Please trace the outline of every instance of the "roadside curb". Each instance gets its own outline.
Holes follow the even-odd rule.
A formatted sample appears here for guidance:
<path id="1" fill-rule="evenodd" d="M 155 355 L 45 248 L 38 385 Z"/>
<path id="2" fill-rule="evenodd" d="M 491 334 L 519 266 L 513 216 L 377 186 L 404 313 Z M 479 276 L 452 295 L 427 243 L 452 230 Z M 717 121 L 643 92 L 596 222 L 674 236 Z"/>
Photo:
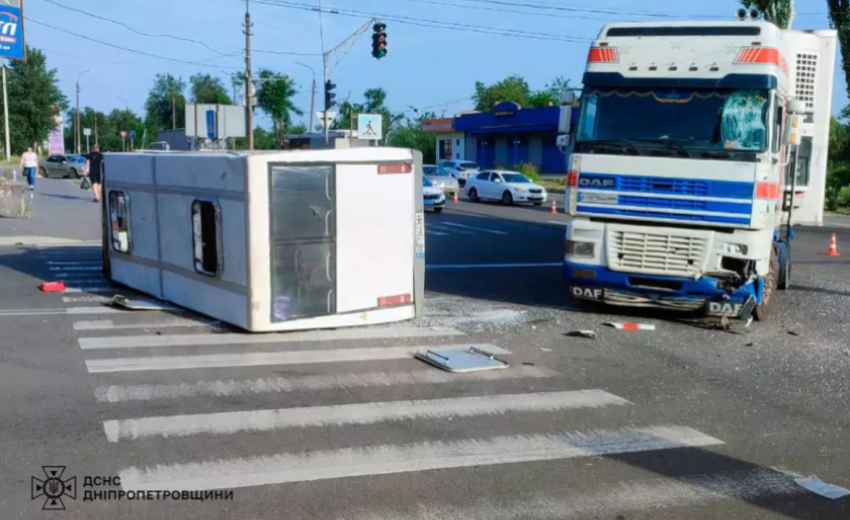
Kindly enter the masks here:
<path id="1" fill-rule="evenodd" d="M 0 247 L 7 246 L 83 246 L 100 245 L 102 240 L 87 240 L 71 239 L 59 237 L 41 236 L 12 236 L 10 237 L 0 237 Z"/>

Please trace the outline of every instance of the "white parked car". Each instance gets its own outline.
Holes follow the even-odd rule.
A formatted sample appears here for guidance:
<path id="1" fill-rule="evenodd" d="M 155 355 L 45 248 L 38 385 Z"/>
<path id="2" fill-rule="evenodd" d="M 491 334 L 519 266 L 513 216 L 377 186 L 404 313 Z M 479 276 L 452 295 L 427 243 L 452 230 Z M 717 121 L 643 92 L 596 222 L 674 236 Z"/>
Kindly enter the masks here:
<path id="1" fill-rule="evenodd" d="M 476 202 L 480 200 L 496 200 L 508 205 L 516 203 L 531 203 L 538 206 L 547 201 L 547 192 L 543 187 L 535 184 L 522 174 L 508 171 L 485 171 L 468 180 L 465 188 L 467 195 L 471 201 Z"/>
<path id="2" fill-rule="evenodd" d="M 463 185 L 470 177 L 477 175 L 480 171 L 478 164 L 474 162 L 462 160 L 448 160 L 439 162 L 439 166 L 447 171 Z"/>
<path id="3" fill-rule="evenodd" d="M 443 190 L 435 186 L 427 177 L 423 177 L 423 188 L 424 208 L 433 210 L 436 213 L 440 213 L 443 209 L 446 203 L 446 198 Z"/>

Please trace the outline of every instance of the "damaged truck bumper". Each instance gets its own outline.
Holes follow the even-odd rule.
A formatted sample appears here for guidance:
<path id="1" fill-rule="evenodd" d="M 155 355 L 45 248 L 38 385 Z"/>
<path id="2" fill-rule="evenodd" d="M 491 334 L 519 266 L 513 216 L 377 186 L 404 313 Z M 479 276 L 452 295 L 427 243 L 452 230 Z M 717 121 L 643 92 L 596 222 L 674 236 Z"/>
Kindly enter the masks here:
<path id="1" fill-rule="evenodd" d="M 748 319 L 753 308 L 761 299 L 761 288 L 759 282 L 752 282 L 735 289 L 728 288 L 728 283 L 720 278 L 704 277 L 697 280 L 691 279 L 622 273 L 599 266 L 564 263 L 564 277 L 570 293 L 576 299 L 621 306 L 659 308 L 684 312 L 702 313 L 711 316 L 722 316 Z"/>

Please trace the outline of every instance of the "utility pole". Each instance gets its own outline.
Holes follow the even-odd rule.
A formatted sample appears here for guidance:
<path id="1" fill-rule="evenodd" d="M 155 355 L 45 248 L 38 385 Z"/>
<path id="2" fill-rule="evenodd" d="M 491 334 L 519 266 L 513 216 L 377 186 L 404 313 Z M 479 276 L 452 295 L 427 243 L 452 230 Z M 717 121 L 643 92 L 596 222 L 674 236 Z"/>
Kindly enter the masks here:
<path id="1" fill-rule="evenodd" d="M 176 130 L 176 92 L 172 92 L 172 130 Z"/>
<path id="2" fill-rule="evenodd" d="M 5 158 L 8 162 L 11 158 L 10 143 L 9 116 L 6 71 L 5 63 L 2 67 L 2 80 L 3 94 L 4 112 L 5 134 Z"/>
<path id="3" fill-rule="evenodd" d="M 77 77 L 76 86 L 76 110 L 75 133 L 75 152 L 78 156 L 81 151 L 80 118 L 80 92 L 81 90 L 79 81 L 81 76 L 86 73 L 91 72 L 90 70 L 86 70 L 79 73 Z"/>
<path id="4" fill-rule="evenodd" d="M 95 141 L 95 145 L 99 145 L 98 130 L 97 116 L 95 112 L 94 121 Z"/>
<path id="5" fill-rule="evenodd" d="M 308 133 L 312 133 L 314 129 L 315 98 L 317 91 L 317 85 L 316 81 L 315 72 L 313 68 L 303 63 L 299 62 L 294 62 L 297 64 L 304 67 L 309 69 L 312 74 L 312 89 L 311 98 L 310 117 L 309 124 Z"/>
<path id="6" fill-rule="evenodd" d="M 788 24 L 786 28 L 788 30 L 792 29 L 793 23 L 795 19 L 796 15 L 795 6 L 795 0 L 789 0 L 790 5 L 789 8 L 789 17 Z"/>
<path id="7" fill-rule="evenodd" d="M 246 64 L 245 79 L 246 120 L 248 144 L 248 150 L 254 150 L 253 109 L 251 69 L 251 25 L 249 7 L 249 0 L 246 0 L 246 7 L 244 31 L 246 39 L 245 52 L 246 50 L 246 56 L 245 60 Z"/>

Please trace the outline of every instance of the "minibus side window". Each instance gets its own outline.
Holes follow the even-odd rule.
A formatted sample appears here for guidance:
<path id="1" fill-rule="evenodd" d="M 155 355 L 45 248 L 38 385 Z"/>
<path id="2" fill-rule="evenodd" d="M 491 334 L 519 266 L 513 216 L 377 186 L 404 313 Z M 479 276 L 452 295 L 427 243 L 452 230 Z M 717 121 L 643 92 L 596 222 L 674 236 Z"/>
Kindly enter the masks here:
<path id="1" fill-rule="evenodd" d="M 108 197 L 112 244 L 113 251 L 124 253 L 130 253 L 132 247 L 130 225 L 130 208 L 128 196 L 122 191 L 111 191 Z"/>
<path id="2" fill-rule="evenodd" d="M 220 222 L 221 224 L 220 208 L 214 202 L 206 200 L 195 200 L 192 205 L 193 246 L 195 271 L 206 276 L 215 277 L 219 275 L 222 267 Z"/>

